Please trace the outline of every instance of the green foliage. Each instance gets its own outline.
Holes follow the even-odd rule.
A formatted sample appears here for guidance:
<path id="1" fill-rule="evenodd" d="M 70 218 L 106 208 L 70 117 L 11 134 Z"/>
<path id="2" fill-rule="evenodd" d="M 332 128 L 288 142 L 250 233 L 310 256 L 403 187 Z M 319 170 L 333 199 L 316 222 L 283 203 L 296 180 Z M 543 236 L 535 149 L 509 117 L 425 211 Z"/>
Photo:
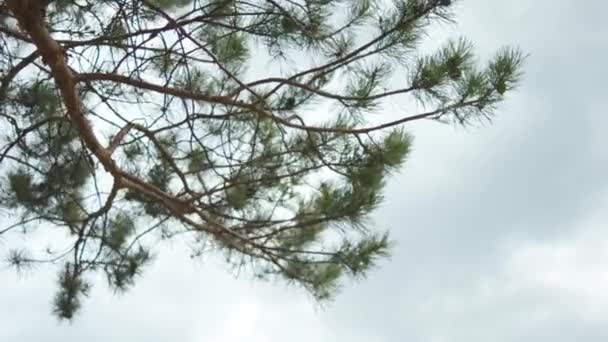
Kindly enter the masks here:
<path id="1" fill-rule="evenodd" d="M 202 170 L 209 165 L 209 158 L 207 154 L 202 149 L 198 148 L 194 150 L 193 150 L 190 156 L 189 164 L 188 167 L 188 171 L 193 172 L 198 172 Z"/>
<path id="2" fill-rule="evenodd" d="M 34 234 L 50 227 L 62 232 L 73 244 L 68 254 L 51 250 L 43 256 L 21 248 L 12 248 L 7 260 L 19 269 L 40 262 L 63 262 L 54 309 L 59 318 L 71 319 L 90 290 L 83 276 L 96 271 L 103 271 L 111 288 L 119 292 L 130 288 L 151 258 L 157 238 L 168 239 L 178 235 L 188 240 L 195 256 L 211 250 L 225 253 L 227 262 L 240 270 L 246 266 L 258 278 L 278 277 L 303 287 L 318 300 L 330 300 L 347 278 L 361 279 L 389 252 L 390 238 L 374 229 L 372 214 L 381 202 L 388 176 L 400 169 L 411 150 L 412 138 L 401 125 L 422 118 L 462 124 L 491 119 L 501 101 L 519 83 L 524 55 L 515 48 L 502 48 L 484 65 L 474 55 L 473 44 L 464 38 L 449 40 L 436 51 L 421 55 L 418 50 L 433 23 L 452 20 L 451 0 L 406 0 L 381 3 L 368 0 L 336 1 L 261 1 L 205 0 L 87 1 L 55 0 L 46 9 L 40 26 L 65 49 L 66 65 L 50 65 L 37 54 L 29 55 L 23 51 L 54 51 L 55 46 L 33 46 L 42 40 L 27 38 L 29 25 L 20 22 L 21 32 L 4 27 L 0 66 L 5 71 L 0 89 L 1 174 L 0 206 L 10 209 L 25 234 Z M 394 121 L 378 115 L 397 104 L 404 104 L 403 116 Z"/>
<path id="3" fill-rule="evenodd" d="M 165 9 L 169 9 L 173 7 L 182 7 L 186 6 L 191 3 L 192 0 L 150 0 L 151 3 L 155 5 Z"/>
<path id="4" fill-rule="evenodd" d="M 17 101 L 24 106 L 29 109 L 29 114 L 38 118 L 55 114 L 60 105 L 60 101 L 54 88 L 48 83 L 41 80 L 30 85 L 29 84 L 22 88 L 21 87 L 16 95 L 16 101 Z"/>
<path id="5" fill-rule="evenodd" d="M 143 151 L 141 145 L 136 143 L 135 143 L 128 145 L 123 148 L 123 151 L 127 160 L 131 161 L 135 161 L 135 159 L 143 154 Z"/>
<path id="6" fill-rule="evenodd" d="M 389 76 L 392 70 L 390 64 L 386 63 L 379 64 L 358 69 L 355 74 L 356 78 L 352 83 L 348 85 L 346 90 L 348 94 L 356 99 L 347 103 L 350 110 L 354 109 L 371 111 L 377 108 L 378 102 L 369 98 L 379 90 L 382 85 L 386 83 Z"/>
<path id="7" fill-rule="evenodd" d="M 298 228 L 288 230 L 279 238 L 281 242 L 281 248 L 288 250 L 293 249 L 301 249 L 305 247 L 309 244 L 315 242 L 319 238 L 320 234 L 324 232 L 327 228 L 327 224 L 323 223 L 313 223 L 311 224 L 300 224 Z"/>
<path id="8" fill-rule="evenodd" d="M 119 250 L 123 247 L 128 237 L 132 235 L 135 231 L 135 224 L 131 218 L 124 214 L 118 214 L 111 222 L 109 226 L 109 230 L 107 238 L 107 243 L 112 249 Z"/>
<path id="9" fill-rule="evenodd" d="M 106 273 L 109 285 L 117 291 L 125 291 L 128 287 L 133 285 L 135 277 L 140 274 L 144 265 L 149 262 L 151 257 L 148 251 L 144 248 L 140 246 L 138 249 L 132 252 L 127 252 L 126 255 L 114 257 L 105 267 L 104 270 Z"/>
<path id="10" fill-rule="evenodd" d="M 58 203 L 58 210 L 60 215 L 63 219 L 68 225 L 77 223 L 83 220 L 84 215 L 83 211 L 82 200 L 78 194 L 73 194 L 65 197 L 62 202 Z"/>
<path id="11" fill-rule="evenodd" d="M 32 260 L 27 250 L 21 249 L 11 249 L 8 253 L 6 260 L 8 262 L 9 266 L 13 267 L 16 271 L 21 273 L 32 268 L 34 264 L 34 260 Z"/>
<path id="12" fill-rule="evenodd" d="M 438 52 L 434 55 L 419 59 L 418 63 L 418 67 L 412 83 L 414 87 L 422 89 L 430 90 L 434 87 L 444 85 L 449 82 L 454 82 L 460 80 L 462 75 L 470 70 L 472 66 L 472 45 L 464 39 L 456 41 L 451 41 Z"/>
<path id="13" fill-rule="evenodd" d="M 356 275 L 365 275 L 365 271 L 374 266 L 377 259 L 383 257 L 387 257 L 389 254 L 389 244 L 388 235 L 385 234 L 380 236 L 370 236 L 354 244 L 350 241 L 345 241 L 341 247 L 337 255 L 348 267 L 349 271 Z"/>
<path id="14" fill-rule="evenodd" d="M 498 52 L 494 59 L 490 63 L 488 67 L 488 77 L 491 83 L 495 88 L 498 94 L 503 95 L 506 91 L 514 89 L 520 79 L 521 75 L 520 71 L 524 58 L 520 51 L 510 48 L 504 48 Z"/>
<path id="15" fill-rule="evenodd" d="M 23 170 L 19 170 L 14 173 L 10 173 L 8 176 L 10 187 L 14 196 L 15 202 L 23 205 L 29 207 L 37 203 L 32 187 L 32 177 Z"/>
<path id="16" fill-rule="evenodd" d="M 230 34 L 226 34 L 209 29 L 201 32 L 211 43 L 210 50 L 217 59 L 222 61 L 227 66 L 231 66 L 232 68 L 236 68 L 246 61 L 249 55 L 249 51 L 247 44 L 246 36 L 243 34 L 234 33 Z"/>
<path id="17" fill-rule="evenodd" d="M 398 129 L 392 131 L 384 137 L 383 144 L 381 148 L 382 152 L 378 154 L 382 159 L 382 163 L 388 168 L 396 169 L 403 163 L 411 148 L 411 136 L 402 130 Z"/>
<path id="18" fill-rule="evenodd" d="M 66 263 L 59 276 L 59 290 L 54 299 L 54 312 L 59 318 L 66 319 L 71 319 L 81 306 L 82 298 L 88 295 L 90 288 L 90 284 L 84 280 L 83 280 L 79 270 L 70 263 Z"/>
<path id="19" fill-rule="evenodd" d="M 287 264 L 285 268 L 284 275 L 288 280 L 297 280 L 303 283 L 303 284 L 317 300 L 325 300 L 330 299 L 338 287 L 338 283 L 343 271 L 341 267 L 337 264 L 327 263 L 313 264 L 297 261 L 292 261 Z"/>
<path id="20" fill-rule="evenodd" d="M 206 88 L 208 85 L 208 75 L 205 74 L 204 71 L 197 69 L 189 70 L 186 73 L 178 75 L 173 81 L 176 87 L 189 91 L 199 91 Z"/>
<path id="21" fill-rule="evenodd" d="M 127 191 L 124 196 L 124 199 L 130 202 L 134 202 L 138 204 L 142 207 L 145 214 L 150 216 L 154 218 L 165 216 L 169 214 L 169 210 L 160 203 L 141 194 L 137 192 L 131 191 Z"/>
<path id="22" fill-rule="evenodd" d="M 107 34 L 109 38 L 110 41 L 116 44 L 124 43 L 123 42 L 124 38 L 125 37 L 127 33 L 127 29 L 125 27 L 123 22 L 119 20 L 114 20 L 116 21 L 111 22 L 108 28 L 108 32 Z"/>
<path id="23" fill-rule="evenodd" d="M 245 187 L 237 185 L 226 190 L 226 201 L 229 206 L 235 209 L 242 209 L 246 206 L 248 198 L 247 190 Z"/>

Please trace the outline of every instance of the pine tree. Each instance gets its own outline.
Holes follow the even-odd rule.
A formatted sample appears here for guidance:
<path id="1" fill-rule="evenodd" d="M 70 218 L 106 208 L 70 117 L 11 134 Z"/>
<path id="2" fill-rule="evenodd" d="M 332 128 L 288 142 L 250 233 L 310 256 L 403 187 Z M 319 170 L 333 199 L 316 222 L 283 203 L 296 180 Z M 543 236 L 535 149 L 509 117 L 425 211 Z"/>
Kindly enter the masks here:
<path id="1" fill-rule="evenodd" d="M 90 290 L 90 273 L 104 272 L 111 287 L 121 291 L 129 289 L 150 259 L 158 238 L 187 237 L 194 257 L 210 250 L 225 254 L 228 264 L 247 269 L 260 279 L 279 278 L 307 289 L 317 300 L 330 300 L 345 278 L 362 278 L 379 258 L 389 254 L 390 240 L 386 233 L 373 228 L 368 216 L 380 202 L 387 175 L 399 169 L 411 148 L 411 136 L 402 128 L 406 122 L 427 119 L 464 125 L 490 119 L 497 105 L 518 82 L 523 56 L 516 48 L 503 48 L 485 65 L 474 57 L 472 44 L 464 38 L 447 41 L 436 53 L 422 54 L 419 49 L 431 24 L 452 21 L 453 2 L 441 0 L 254 0 L 245 2 L 232 0 L 5 0 L 1 6 L 0 35 L 1 166 L 2 178 L 0 205 L 16 222 L 0 232 L 34 234 L 44 230 L 65 231 L 68 250 L 9 250 L 7 259 L 16 267 L 48 262 L 61 265 L 53 311 L 61 318 L 71 319 Z M 406 104 L 398 120 L 378 123 L 368 120 L 396 99 Z"/>

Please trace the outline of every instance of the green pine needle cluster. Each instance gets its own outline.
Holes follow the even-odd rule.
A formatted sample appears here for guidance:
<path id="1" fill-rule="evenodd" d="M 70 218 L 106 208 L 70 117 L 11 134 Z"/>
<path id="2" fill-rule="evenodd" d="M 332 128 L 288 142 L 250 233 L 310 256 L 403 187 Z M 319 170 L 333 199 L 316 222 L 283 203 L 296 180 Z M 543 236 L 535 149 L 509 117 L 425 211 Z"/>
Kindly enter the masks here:
<path id="1" fill-rule="evenodd" d="M 44 252 L 11 247 L 7 260 L 19 269 L 38 263 L 61 264 L 53 312 L 63 319 L 72 319 L 91 291 L 87 274 L 103 272 L 111 289 L 121 292 L 131 288 L 153 257 L 158 241 L 180 236 L 195 256 L 212 251 L 223 253 L 228 264 L 240 270 L 245 268 L 260 279 L 277 278 L 304 287 L 319 301 L 330 300 L 348 279 L 361 279 L 390 252 L 390 236 L 375 226 L 371 215 L 381 203 L 389 175 L 399 171 L 411 150 L 412 140 L 403 125 L 423 119 L 464 124 L 491 119 L 502 100 L 520 81 L 524 55 L 516 48 L 502 48 L 484 64 L 474 53 L 474 45 L 464 38 L 449 40 L 434 53 L 422 54 L 418 50 L 434 24 L 454 20 L 451 0 L 399 0 L 393 1 L 255 0 L 244 2 L 230 0 L 52 1 L 43 9 L 23 5 L 29 1 L 6 0 L 6 5 L 19 21 L 19 29 L 2 24 L 0 60 L 0 131 L 0 206 L 11 211 L 16 222 L 0 232 L 34 234 L 49 229 L 66 233 L 64 242 Z M 395 98 L 402 104 L 396 120 L 378 114 L 395 107 Z M 46 39 L 33 39 L 34 29 L 47 31 Z"/>

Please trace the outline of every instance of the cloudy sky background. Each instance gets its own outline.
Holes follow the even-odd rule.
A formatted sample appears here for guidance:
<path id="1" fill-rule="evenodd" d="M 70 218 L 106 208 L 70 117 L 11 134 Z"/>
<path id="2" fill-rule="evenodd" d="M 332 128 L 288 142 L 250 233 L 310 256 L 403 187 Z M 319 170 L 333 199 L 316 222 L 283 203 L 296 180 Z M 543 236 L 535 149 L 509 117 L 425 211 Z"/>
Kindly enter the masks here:
<path id="1" fill-rule="evenodd" d="M 456 3 L 458 24 L 435 30 L 430 39 L 462 34 L 474 40 L 481 56 L 489 56 L 503 44 L 516 44 L 529 54 L 523 86 L 502 105 L 493 124 L 461 129 L 428 121 L 409 126 L 415 137 L 414 151 L 404 169 L 388 183 L 385 205 L 376 213 L 375 221 L 380 228 L 389 228 L 397 243 L 393 257 L 362 282 L 348 284 L 333 304 L 319 310 L 304 292 L 278 284 L 254 282 L 245 276 L 237 279 L 213 258 L 192 262 L 179 245 L 168 246 L 131 292 L 117 297 L 99 284 L 74 323 L 60 323 L 49 313 L 55 288 L 55 271 L 42 267 L 24 277 L 0 268 L 0 341 L 121 341 L 180 342 L 336 341 L 363 342 L 580 341 L 593 342 L 608 341 L 608 156 L 606 75 L 608 71 L 605 60 L 608 53 L 608 4 L 598 0 L 578 1 L 519 0 L 503 1 L 464 0 Z"/>

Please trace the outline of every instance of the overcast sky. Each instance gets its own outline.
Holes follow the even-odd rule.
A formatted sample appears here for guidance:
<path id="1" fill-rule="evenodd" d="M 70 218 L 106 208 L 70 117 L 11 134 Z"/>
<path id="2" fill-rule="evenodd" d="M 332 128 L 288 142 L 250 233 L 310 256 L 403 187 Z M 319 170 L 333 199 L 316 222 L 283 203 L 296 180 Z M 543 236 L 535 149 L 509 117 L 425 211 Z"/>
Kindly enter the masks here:
<path id="1" fill-rule="evenodd" d="M 383 342 L 564 341 L 608 342 L 608 133 L 608 94 L 606 90 L 608 43 L 608 4 L 598 0 L 576 1 L 521 0 L 503 1 L 464 0 L 457 3 L 458 25 L 442 29 L 437 38 L 447 32 L 472 38 L 483 57 L 505 44 L 516 44 L 529 54 L 523 86 L 502 105 L 492 125 L 460 128 L 429 122 L 409 127 L 415 138 L 414 150 L 403 170 L 388 183 L 385 205 L 376 213 L 375 220 L 380 228 L 389 228 L 397 243 L 393 257 L 362 282 L 348 284 L 334 303 L 320 310 L 302 291 L 279 284 L 255 282 L 246 277 L 234 278 L 221 263 L 211 260 L 191 261 L 178 243 L 164 251 L 132 291 L 119 297 L 99 285 L 76 320 L 69 324 L 59 322 L 49 313 L 55 288 L 55 271 L 42 267 L 21 278 L 8 270 L 0 269 L 0 341 L 88 341 L 208 342 L 315 341 Z"/>

